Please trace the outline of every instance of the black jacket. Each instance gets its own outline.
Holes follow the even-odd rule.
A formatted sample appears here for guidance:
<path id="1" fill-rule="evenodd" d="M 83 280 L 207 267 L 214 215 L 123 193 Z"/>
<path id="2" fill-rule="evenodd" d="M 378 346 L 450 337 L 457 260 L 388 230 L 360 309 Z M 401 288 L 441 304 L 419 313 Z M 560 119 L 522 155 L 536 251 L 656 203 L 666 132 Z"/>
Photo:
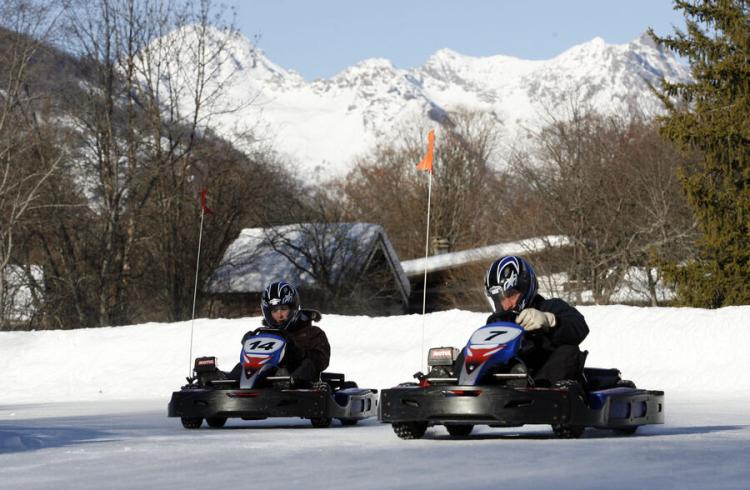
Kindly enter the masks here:
<path id="1" fill-rule="evenodd" d="M 525 337 L 532 341 L 535 346 L 551 350 L 563 345 L 579 345 L 589 333 L 589 329 L 582 314 L 576 309 L 563 300 L 558 298 L 546 299 L 540 295 L 536 295 L 528 307 L 555 314 L 556 320 L 556 326 L 552 328 L 535 330 L 527 333 Z M 517 315 L 511 312 L 497 312 L 489 316 L 487 323 L 494 321 L 510 321 L 515 322 Z"/>
<path id="2" fill-rule="evenodd" d="M 292 377 L 300 381 L 314 382 L 318 380 L 321 372 L 328 367 L 330 360 L 330 347 L 325 331 L 311 323 L 320 321 L 321 315 L 318 311 L 302 309 L 299 313 L 297 319 L 284 330 L 287 341 L 286 353 L 282 365 L 288 369 Z M 243 346 L 246 339 L 254 334 L 257 330 L 246 332 L 242 340 Z M 263 320 L 264 327 L 269 328 L 267 322 Z"/>

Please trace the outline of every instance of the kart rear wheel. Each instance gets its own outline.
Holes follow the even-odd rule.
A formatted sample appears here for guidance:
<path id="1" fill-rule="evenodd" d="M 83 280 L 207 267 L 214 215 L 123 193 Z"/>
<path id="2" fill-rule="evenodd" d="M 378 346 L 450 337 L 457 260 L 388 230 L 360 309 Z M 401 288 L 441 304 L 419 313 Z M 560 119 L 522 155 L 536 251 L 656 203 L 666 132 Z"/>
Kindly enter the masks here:
<path id="1" fill-rule="evenodd" d="M 199 417 L 182 417 L 181 422 L 184 428 L 189 429 L 198 429 L 202 425 L 203 419 Z"/>
<path id="2" fill-rule="evenodd" d="M 415 439 L 419 439 L 423 437 L 427 428 L 427 422 L 406 422 L 404 423 L 396 423 L 392 424 L 393 430 L 399 438 L 407 440 Z"/>
<path id="3" fill-rule="evenodd" d="M 358 419 L 346 418 L 341 418 L 340 421 L 343 426 L 353 426 L 357 424 L 358 423 Z"/>
<path id="4" fill-rule="evenodd" d="M 472 424 L 460 424 L 456 425 L 447 425 L 446 428 L 449 434 L 454 437 L 465 437 L 469 435 L 472 431 L 474 427 Z"/>
<path id="5" fill-rule="evenodd" d="M 206 421 L 209 427 L 214 428 L 223 428 L 227 420 L 227 417 L 208 417 L 207 416 Z"/>
<path id="6" fill-rule="evenodd" d="M 330 426 L 332 422 L 332 418 L 328 417 L 314 417 L 309 420 L 314 428 L 325 428 L 330 427 Z"/>
<path id="7" fill-rule="evenodd" d="M 585 429 L 585 426 L 556 424 L 552 426 L 555 437 L 563 439 L 573 439 L 581 437 Z"/>

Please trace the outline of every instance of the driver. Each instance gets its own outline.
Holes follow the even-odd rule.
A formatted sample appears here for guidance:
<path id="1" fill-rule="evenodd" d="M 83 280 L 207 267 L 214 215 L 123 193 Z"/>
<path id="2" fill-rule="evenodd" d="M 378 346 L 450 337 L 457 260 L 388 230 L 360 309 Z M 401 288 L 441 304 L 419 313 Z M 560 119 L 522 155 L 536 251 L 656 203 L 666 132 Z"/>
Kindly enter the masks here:
<path id="1" fill-rule="evenodd" d="M 330 347 L 325 331 L 311 323 L 320 321 L 321 313 L 311 309 L 302 309 L 298 292 L 290 283 L 282 280 L 268 285 L 261 295 L 261 308 L 263 316 L 262 327 L 283 330 L 287 342 L 285 355 L 280 367 L 285 367 L 290 373 L 292 387 L 306 387 L 319 380 L 321 372 L 328 367 L 330 358 Z M 229 376 L 239 380 L 241 365 L 237 364 Z M 246 332 L 242 339 L 242 344 L 258 331 L 257 329 Z"/>
<path id="2" fill-rule="evenodd" d="M 519 356 L 526 365 L 533 377 L 536 386 L 551 386 L 567 380 L 579 379 L 584 358 L 578 346 L 587 336 L 589 329 L 582 314 L 563 300 L 558 298 L 546 299 L 538 293 L 538 282 L 532 266 L 521 256 L 505 256 L 493 261 L 485 275 L 485 292 L 493 311 L 486 323 L 497 321 L 511 321 L 520 324 L 526 332 L 522 349 Z"/>

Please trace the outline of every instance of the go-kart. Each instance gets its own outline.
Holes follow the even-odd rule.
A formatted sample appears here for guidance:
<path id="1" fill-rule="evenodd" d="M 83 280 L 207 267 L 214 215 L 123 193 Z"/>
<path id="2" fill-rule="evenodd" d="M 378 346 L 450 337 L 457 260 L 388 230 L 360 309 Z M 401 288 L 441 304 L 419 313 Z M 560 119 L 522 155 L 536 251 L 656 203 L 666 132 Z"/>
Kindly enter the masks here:
<path id="1" fill-rule="evenodd" d="M 444 425 L 451 436 L 467 437 L 476 425 L 488 425 L 492 427 L 515 427 L 527 424 L 551 424 L 555 436 L 561 438 L 578 438 L 586 427 L 613 430 L 622 434 L 633 434 L 642 425 L 664 423 L 664 391 L 636 389 L 634 382 L 622 380 L 618 369 L 583 368 L 586 352 L 582 356 L 579 379 L 558 382 L 546 387 L 536 386 L 528 368 L 518 356 L 524 337 L 524 330 L 520 325 L 510 322 L 493 322 L 475 330 L 462 352 L 464 358 L 461 362 L 458 349 L 447 347 L 431 348 L 428 355 L 428 374 L 418 373 L 414 375 L 418 382 L 403 383 L 394 388 L 382 390 L 378 417 L 382 422 L 391 423 L 396 434 L 403 439 L 417 439 L 422 437 L 429 426 Z"/>
<path id="2" fill-rule="evenodd" d="M 345 426 L 354 425 L 360 420 L 377 415 L 377 390 L 358 388 L 355 382 L 345 380 L 344 374 L 323 372 L 316 383 L 297 383 L 281 365 L 286 351 L 287 341 L 282 331 L 271 329 L 260 329 L 244 341 L 240 356 L 239 379 L 219 369 L 215 357 L 202 357 L 195 359 L 193 376 L 187 378 L 188 383 L 173 393 L 168 406 L 168 417 L 180 417 L 183 427 L 197 430 L 205 420 L 209 427 L 220 428 L 224 426 L 228 418 L 240 418 L 244 420 L 260 420 L 272 417 L 296 417 L 308 419 L 315 428 L 329 427 L 335 417 Z"/>

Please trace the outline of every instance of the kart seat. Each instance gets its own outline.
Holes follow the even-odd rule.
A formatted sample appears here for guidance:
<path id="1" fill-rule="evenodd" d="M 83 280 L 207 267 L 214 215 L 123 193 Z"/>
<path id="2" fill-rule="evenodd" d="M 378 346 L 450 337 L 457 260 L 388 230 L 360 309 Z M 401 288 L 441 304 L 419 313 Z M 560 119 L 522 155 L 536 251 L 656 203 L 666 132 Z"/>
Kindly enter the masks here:
<path id="1" fill-rule="evenodd" d="M 621 380 L 621 373 L 618 369 L 584 368 L 583 372 L 586 384 L 589 391 L 595 391 L 615 387 Z"/>
<path id="2" fill-rule="evenodd" d="M 343 373 L 321 372 L 320 377 L 321 381 L 331 383 L 340 383 L 345 380 L 345 376 Z"/>
<path id="3" fill-rule="evenodd" d="M 345 375 L 341 373 L 337 373 L 323 372 L 320 376 L 321 381 L 327 383 L 334 391 L 337 390 L 351 388 L 356 388 L 357 384 L 352 381 L 345 381 Z"/>

